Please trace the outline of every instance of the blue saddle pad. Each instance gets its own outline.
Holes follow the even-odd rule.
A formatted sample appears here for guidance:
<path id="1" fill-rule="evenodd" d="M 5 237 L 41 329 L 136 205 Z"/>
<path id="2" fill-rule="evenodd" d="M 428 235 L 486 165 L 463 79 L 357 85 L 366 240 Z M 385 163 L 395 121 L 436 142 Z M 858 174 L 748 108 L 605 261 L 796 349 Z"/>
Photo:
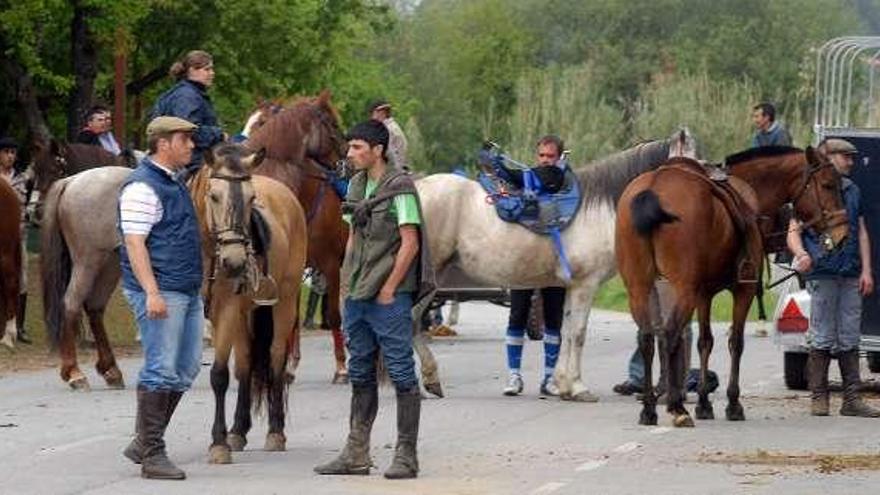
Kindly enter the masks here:
<path id="1" fill-rule="evenodd" d="M 564 184 L 556 194 L 538 190 L 533 196 L 521 189 L 517 189 L 495 176 L 483 173 L 478 174 L 478 181 L 487 192 L 489 200 L 495 207 L 500 218 L 506 222 L 517 223 L 538 234 L 547 235 L 564 230 L 576 216 L 582 200 L 582 192 L 576 176 L 571 169 L 566 168 Z"/>

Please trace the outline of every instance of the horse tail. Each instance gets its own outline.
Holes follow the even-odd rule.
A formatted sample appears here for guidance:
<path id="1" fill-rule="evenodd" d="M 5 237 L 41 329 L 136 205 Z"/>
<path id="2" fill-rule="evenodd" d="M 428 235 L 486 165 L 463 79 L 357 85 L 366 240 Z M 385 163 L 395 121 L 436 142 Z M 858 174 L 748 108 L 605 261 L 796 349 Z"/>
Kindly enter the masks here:
<path id="1" fill-rule="evenodd" d="M 72 274 L 72 263 L 68 247 L 61 230 L 59 215 L 59 202 L 70 180 L 61 180 L 56 182 L 49 191 L 45 199 L 43 219 L 41 227 L 41 274 L 44 316 L 47 327 L 47 333 L 53 346 L 58 346 L 64 317 L 64 297 Z"/>
<path id="2" fill-rule="evenodd" d="M 679 220 L 678 217 L 665 211 L 660 204 L 657 194 L 652 189 L 646 189 L 637 194 L 632 200 L 630 206 L 634 227 L 639 234 L 646 237 L 650 235 L 661 225 L 665 223 L 672 223 Z"/>
<path id="3" fill-rule="evenodd" d="M 271 358 L 271 347 L 273 342 L 274 330 L 273 310 L 271 306 L 258 306 L 252 311 L 253 333 L 251 344 L 252 410 L 256 413 L 261 412 L 263 401 L 267 400 L 274 380 L 283 380 L 283 377 L 273 377 Z"/>

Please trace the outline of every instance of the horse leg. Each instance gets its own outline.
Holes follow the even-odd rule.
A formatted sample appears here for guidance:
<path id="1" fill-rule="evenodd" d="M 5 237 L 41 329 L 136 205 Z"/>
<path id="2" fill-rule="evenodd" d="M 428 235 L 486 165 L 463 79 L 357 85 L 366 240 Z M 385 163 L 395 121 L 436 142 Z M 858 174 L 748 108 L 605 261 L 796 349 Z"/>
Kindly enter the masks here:
<path id="1" fill-rule="evenodd" d="M 235 339 L 235 375 L 239 385 L 233 426 L 231 431 L 227 437 L 227 441 L 233 451 L 242 451 L 247 443 L 246 437 L 252 426 L 251 409 L 251 396 L 252 380 L 250 338 L 245 332 L 236 332 Z M 240 323 L 239 329 L 245 329 L 244 321 Z"/>
<path id="2" fill-rule="evenodd" d="M 217 331 L 216 335 L 215 356 L 210 375 L 210 380 L 215 399 L 215 414 L 212 429 L 212 443 L 209 449 L 209 463 L 216 464 L 226 464 L 231 463 L 231 449 L 227 439 L 227 427 L 225 411 L 225 398 L 229 385 L 229 370 L 228 363 L 231 347 L 228 336 L 228 332 L 224 334 Z"/>
<path id="3" fill-rule="evenodd" d="M 59 348 L 61 359 L 61 377 L 73 390 L 90 391 L 89 381 L 79 368 L 77 363 L 76 340 L 77 330 L 80 326 L 80 317 L 85 300 L 91 294 L 94 278 L 91 271 L 104 265 L 100 260 L 86 259 L 74 266 L 71 276 L 63 301 L 63 317 L 60 331 Z"/>
<path id="4" fill-rule="evenodd" d="M 656 425 L 658 421 L 656 409 L 657 397 L 654 389 L 653 370 L 653 363 L 655 344 L 656 313 L 658 312 L 657 298 L 650 279 L 641 284 L 627 287 L 631 314 L 638 328 L 638 338 L 639 350 L 643 360 L 645 373 L 643 383 L 642 403 L 643 405 L 638 424 L 645 425 Z"/>
<path id="5" fill-rule="evenodd" d="M 332 380 L 332 384 L 348 384 L 348 374 L 344 338 L 341 326 L 340 295 L 340 267 L 337 265 L 326 267 L 328 272 L 324 272 L 327 284 L 327 290 L 322 303 L 322 315 L 325 322 L 330 328 L 333 341 L 335 365 L 335 372 Z"/>
<path id="6" fill-rule="evenodd" d="M 683 387 L 684 383 L 684 358 L 683 331 L 693 312 L 692 296 L 678 292 L 678 298 L 668 318 L 664 332 L 666 351 L 664 355 L 667 368 L 667 411 L 673 415 L 673 425 L 677 427 L 693 427 L 694 423 L 683 403 L 684 399 Z"/>
<path id="7" fill-rule="evenodd" d="M 744 410 L 740 400 L 739 376 L 741 360 L 744 346 L 744 326 L 751 303 L 755 293 L 755 286 L 751 284 L 739 284 L 734 291 L 733 321 L 728 340 L 728 346 L 731 358 L 730 373 L 727 392 L 728 402 L 726 410 L 726 419 L 733 421 L 741 421 L 745 420 Z"/>
<path id="8" fill-rule="evenodd" d="M 109 340 L 104 323 L 104 316 L 106 305 L 116 286 L 120 275 L 119 263 L 113 260 L 107 263 L 101 271 L 99 276 L 96 280 L 91 294 L 84 304 L 89 321 L 89 325 L 95 340 L 98 357 L 96 368 L 97 372 L 103 377 L 110 388 L 121 389 L 125 387 L 123 376 L 117 365 Z"/>
<path id="9" fill-rule="evenodd" d="M 428 344 L 425 332 L 416 329 L 413 336 L 413 340 L 414 348 L 419 357 L 421 365 L 421 372 L 424 388 L 430 393 L 440 398 L 444 397 L 442 386 L 440 382 L 437 362 Z"/>
<path id="10" fill-rule="evenodd" d="M 699 398 L 695 411 L 696 419 L 707 420 L 714 419 L 714 412 L 712 404 L 709 398 L 708 381 L 708 370 L 709 360 L 714 344 L 714 338 L 712 334 L 710 320 L 711 302 L 711 298 L 707 297 L 701 297 L 697 305 L 699 324 L 699 329 L 698 348 L 700 355 L 700 379 L 698 391 Z"/>
<path id="11" fill-rule="evenodd" d="M 286 399 L 285 393 L 287 384 L 284 378 L 286 361 L 288 357 L 287 348 L 287 334 L 282 330 L 289 325 L 293 325 L 296 329 L 296 333 L 299 334 L 298 311 L 296 304 L 298 298 L 286 304 L 281 300 L 273 309 L 273 339 L 270 350 L 270 372 L 267 396 L 269 425 L 264 447 L 265 451 L 286 451 L 285 423 Z M 299 289 L 294 293 L 299 294 Z"/>
<path id="12" fill-rule="evenodd" d="M 560 392 L 560 399 L 581 402 L 595 402 L 599 399 L 587 389 L 581 378 L 581 360 L 590 310 L 594 297 L 599 285 L 599 279 L 587 279 L 582 284 L 569 287 L 567 291 L 561 337 L 560 357 L 554 372 L 554 380 Z"/>

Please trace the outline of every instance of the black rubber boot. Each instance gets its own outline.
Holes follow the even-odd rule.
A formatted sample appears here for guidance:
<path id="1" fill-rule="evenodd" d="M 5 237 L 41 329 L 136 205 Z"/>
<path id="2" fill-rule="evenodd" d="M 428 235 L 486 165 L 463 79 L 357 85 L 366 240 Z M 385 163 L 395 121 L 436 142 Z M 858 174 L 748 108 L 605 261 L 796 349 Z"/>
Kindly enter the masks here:
<path id="1" fill-rule="evenodd" d="M 140 427 L 143 421 L 141 417 L 143 409 L 142 407 L 143 399 L 142 395 L 145 391 L 144 387 L 138 386 L 137 389 L 137 407 L 135 427 L 135 436 L 123 452 L 124 456 L 136 464 L 141 464 L 143 456 L 143 448 L 140 439 Z"/>
<path id="2" fill-rule="evenodd" d="M 145 391 L 142 395 L 142 412 L 140 416 L 139 435 L 143 454 L 141 472 L 142 477 L 152 479 L 160 479 L 181 480 L 186 478 L 185 472 L 176 467 L 168 458 L 165 450 L 164 433 L 170 419 L 169 412 L 174 410 L 170 408 L 172 391 Z"/>
<path id="3" fill-rule="evenodd" d="M 16 317 L 17 331 L 17 341 L 27 345 L 32 344 L 32 340 L 26 330 L 25 324 L 27 301 L 28 297 L 27 293 L 19 294 L 19 300 L 18 309 Z"/>
<path id="4" fill-rule="evenodd" d="M 376 385 L 366 386 L 352 385 L 352 391 L 350 421 L 350 432 L 345 446 L 337 458 L 327 463 L 316 466 L 314 470 L 317 474 L 328 475 L 368 475 L 371 467 L 370 454 L 370 433 L 378 410 L 378 390 Z"/>
<path id="5" fill-rule="evenodd" d="M 421 396 L 417 386 L 409 390 L 397 392 L 397 422 L 398 438 L 395 453 L 392 464 L 384 474 L 385 478 L 392 479 L 407 479 L 417 477 L 419 470 L 417 451 L 417 443 L 420 418 Z"/>
<path id="6" fill-rule="evenodd" d="M 314 320 L 314 316 L 316 312 L 319 303 L 321 299 L 321 295 L 310 289 L 309 293 L 306 310 L 304 323 L 303 324 L 304 328 L 312 329 L 316 327 Z"/>
<path id="7" fill-rule="evenodd" d="M 839 353 L 838 360 L 843 383 L 843 402 L 840 411 L 841 416 L 850 416 L 875 418 L 880 417 L 880 410 L 874 408 L 862 401 L 859 390 L 860 382 L 860 373 L 859 352 L 857 349 Z"/>
<path id="8" fill-rule="evenodd" d="M 811 415 L 818 416 L 828 416 L 830 412 L 828 381 L 828 371 L 831 359 L 830 352 L 826 350 L 811 349 L 808 362 L 808 373 L 809 385 L 811 392 Z"/>

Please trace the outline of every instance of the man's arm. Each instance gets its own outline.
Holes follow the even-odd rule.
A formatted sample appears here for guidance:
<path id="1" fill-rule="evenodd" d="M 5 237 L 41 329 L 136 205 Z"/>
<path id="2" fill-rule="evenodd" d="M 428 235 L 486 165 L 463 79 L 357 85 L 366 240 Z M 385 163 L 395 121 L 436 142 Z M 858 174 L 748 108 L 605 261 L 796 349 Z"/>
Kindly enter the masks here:
<path id="1" fill-rule="evenodd" d="M 401 245 L 396 255 L 394 265 L 392 270 L 382 287 L 377 298 L 377 302 L 381 304 L 391 304 L 394 298 L 394 294 L 397 288 L 404 279 L 409 268 L 419 251 L 419 233 L 417 225 L 406 224 L 399 226 L 399 231 L 401 238 Z"/>
<path id="2" fill-rule="evenodd" d="M 859 251 L 862 269 L 859 281 L 859 288 L 862 295 L 868 295 L 872 293 L 874 288 L 874 284 L 872 272 L 871 255 L 871 247 L 864 219 L 864 217 L 859 216 L 859 230 L 858 234 L 859 246 Z"/>
<path id="3" fill-rule="evenodd" d="M 807 272 L 811 268 L 812 260 L 803 245 L 801 234 L 801 227 L 799 222 L 794 219 L 790 219 L 786 241 L 789 249 L 794 254 L 794 269 L 802 273 Z"/>
<path id="4" fill-rule="evenodd" d="M 124 238 L 126 249 L 132 268 L 134 274 L 139 283 L 146 293 L 146 307 L 147 317 L 151 319 L 161 319 L 167 317 L 167 308 L 164 301 L 159 292 L 159 289 L 152 269 L 148 251 L 146 247 L 146 235 L 126 234 Z"/>

